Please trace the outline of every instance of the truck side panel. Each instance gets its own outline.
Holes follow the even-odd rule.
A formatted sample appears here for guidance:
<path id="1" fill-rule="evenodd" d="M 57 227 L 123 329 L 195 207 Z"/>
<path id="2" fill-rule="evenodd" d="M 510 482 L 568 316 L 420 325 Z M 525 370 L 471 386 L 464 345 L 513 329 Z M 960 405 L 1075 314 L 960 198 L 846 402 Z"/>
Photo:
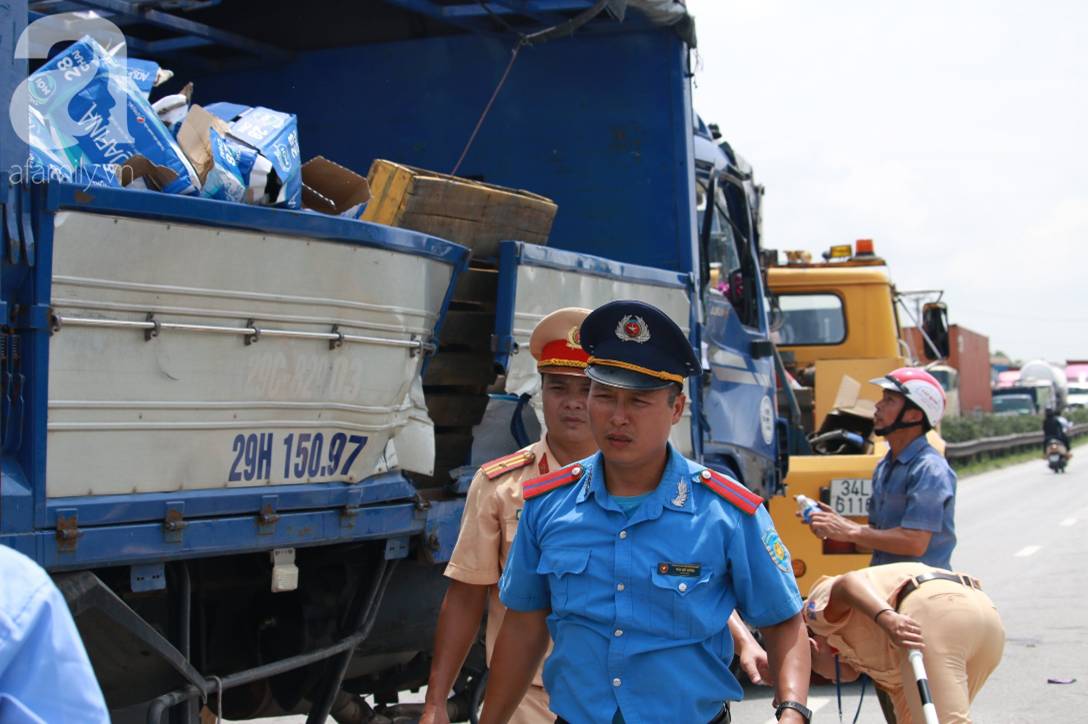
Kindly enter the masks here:
<path id="1" fill-rule="evenodd" d="M 409 427 L 407 393 L 424 361 L 423 346 L 435 336 L 455 279 L 468 260 L 465 248 L 412 232 L 310 214 L 250 208 L 151 193 L 51 185 L 34 189 L 39 262 L 4 290 L 26 310 L 17 318 L 22 400 L 4 422 L 19 433 L 4 450 L 3 541 L 27 551 L 51 569 L 184 557 L 365 538 L 403 537 L 423 531 L 427 519 L 412 501 L 416 491 L 400 473 L 381 477 L 388 440 Z M 425 467 L 431 460 L 404 460 L 405 469 Z"/>

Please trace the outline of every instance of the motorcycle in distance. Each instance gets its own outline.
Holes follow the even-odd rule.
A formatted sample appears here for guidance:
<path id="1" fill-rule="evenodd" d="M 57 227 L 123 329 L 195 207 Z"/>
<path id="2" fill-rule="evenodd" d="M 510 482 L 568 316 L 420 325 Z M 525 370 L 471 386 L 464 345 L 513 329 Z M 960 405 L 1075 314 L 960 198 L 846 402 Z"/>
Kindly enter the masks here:
<path id="1" fill-rule="evenodd" d="M 1045 454 L 1049 468 L 1056 473 L 1064 473 L 1070 455 L 1066 446 L 1061 440 L 1050 438 L 1046 440 L 1045 449 Z"/>

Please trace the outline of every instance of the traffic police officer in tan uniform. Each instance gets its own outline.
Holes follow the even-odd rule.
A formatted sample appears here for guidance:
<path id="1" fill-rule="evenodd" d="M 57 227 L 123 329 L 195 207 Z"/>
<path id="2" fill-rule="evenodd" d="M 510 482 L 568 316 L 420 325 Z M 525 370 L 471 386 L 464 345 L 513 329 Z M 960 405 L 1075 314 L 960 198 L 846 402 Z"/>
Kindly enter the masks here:
<path id="1" fill-rule="evenodd" d="M 835 655 L 840 659 L 839 674 L 843 681 L 854 681 L 860 672 L 868 675 L 887 693 L 893 705 L 895 722 L 924 722 L 921 704 L 906 649 L 921 649 L 934 704 L 941 724 L 970 724 L 970 704 L 1001 659 L 1006 635 L 994 605 L 975 578 L 911 561 L 874 566 L 833 577 L 822 577 L 814 583 L 805 606 L 805 620 L 814 635 L 812 640 L 813 670 L 832 681 L 836 677 Z"/>
<path id="2" fill-rule="evenodd" d="M 539 441 L 515 453 L 484 464 L 471 483 L 462 520 L 461 533 L 444 575 L 452 579 L 440 612 L 426 702 L 420 724 L 441 724 L 448 722 L 445 701 L 476 635 L 486 602 L 488 609 L 486 644 L 488 662 L 507 608 L 499 600 L 496 586 L 506 562 L 523 505 L 522 482 L 552 472 L 595 451 L 596 446 L 589 429 L 585 403 L 590 381 L 585 375 L 587 355 L 579 343 L 578 331 L 589 310 L 567 307 L 551 313 L 539 322 L 530 337 L 530 349 L 542 378 L 542 400 L 546 433 Z M 541 724 L 554 722 L 538 669 L 528 690 L 510 721 L 520 724 Z"/>

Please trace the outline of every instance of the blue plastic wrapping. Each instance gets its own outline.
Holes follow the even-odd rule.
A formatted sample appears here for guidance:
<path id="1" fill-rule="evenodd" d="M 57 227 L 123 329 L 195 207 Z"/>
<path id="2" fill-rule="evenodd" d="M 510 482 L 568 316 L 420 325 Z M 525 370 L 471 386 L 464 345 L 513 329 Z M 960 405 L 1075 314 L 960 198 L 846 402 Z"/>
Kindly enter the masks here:
<path id="1" fill-rule="evenodd" d="M 131 80 L 124 67 L 107 54 L 97 42 L 87 35 L 50 60 L 31 76 L 29 99 L 31 162 L 67 178 L 75 178 L 80 169 L 98 165 L 121 165 L 138 156 L 167 171 L 174 177 L 161 188 L 168 193 L 195 194 L 199 186 L 196 174 L 172 136 L 152 109 L 147 99 Z"/>

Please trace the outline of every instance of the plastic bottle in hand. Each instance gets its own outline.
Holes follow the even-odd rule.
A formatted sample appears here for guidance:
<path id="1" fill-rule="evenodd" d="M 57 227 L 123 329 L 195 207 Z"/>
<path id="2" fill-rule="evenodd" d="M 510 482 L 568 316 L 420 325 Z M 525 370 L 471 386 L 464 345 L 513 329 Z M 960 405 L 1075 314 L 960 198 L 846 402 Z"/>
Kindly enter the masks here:
<path id="1" fill-rule="evenodd" d="M 820 510 L 819 505 L 812 499 L 804 495 L 798 495 L 794 496 L 804 524 L 810 524 L 811 518 L 813 512 Z"/>

